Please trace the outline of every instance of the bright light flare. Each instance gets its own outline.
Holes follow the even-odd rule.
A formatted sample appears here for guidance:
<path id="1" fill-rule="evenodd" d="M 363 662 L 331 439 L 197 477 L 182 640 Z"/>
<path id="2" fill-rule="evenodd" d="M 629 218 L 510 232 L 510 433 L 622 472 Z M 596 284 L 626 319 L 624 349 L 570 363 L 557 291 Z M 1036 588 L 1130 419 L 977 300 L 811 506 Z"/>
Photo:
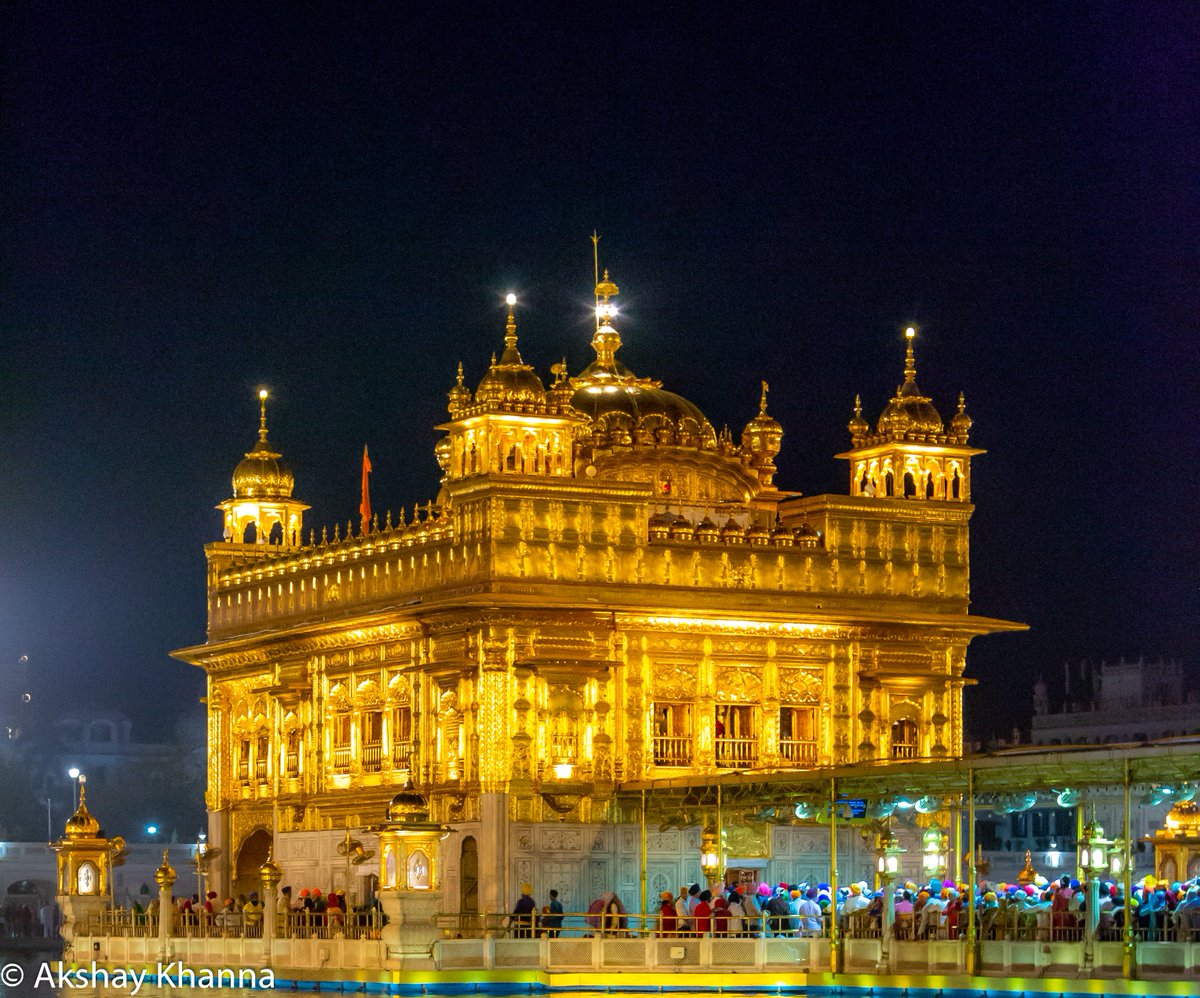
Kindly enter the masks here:
<path id="1" fill-rule="evenodd" d="M 509 292 L 506 297 L 506 302 L 509 307 L 515 306 L 517 300 L 517 296 L 513 293 Z"/>

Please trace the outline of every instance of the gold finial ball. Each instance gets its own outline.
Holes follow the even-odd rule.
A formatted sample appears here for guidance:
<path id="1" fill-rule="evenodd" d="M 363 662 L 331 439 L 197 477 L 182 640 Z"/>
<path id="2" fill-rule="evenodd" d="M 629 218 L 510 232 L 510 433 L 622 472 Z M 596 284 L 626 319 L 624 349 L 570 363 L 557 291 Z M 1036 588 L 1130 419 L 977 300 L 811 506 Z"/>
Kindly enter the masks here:
<path id="1" fill-rule="evenodd" d="M 258 396 L 261 400 L 265 401 L 269 396 L 268 389 L 263 388 L 258 391 Z"/>
<path id="2" fill-rule="evenodd" d="M 916 327 L 910 326 L 905 329 L 905 336 L 910 340 L 916 337 Z"/>
<path id="3" fill-rule="evenodd" d="M 176 872 L 169 862 L 168 850 L 164 849 L 162 863 L 155 872 L 154 876 L 157 884 L 164 890 L 169 890 L 176 880 Z"/>
<path id="4" fill-rule="evenodd" d="M 517 300 L 517 296 L 513 293 L 509 292 L 505 299 L 508 306 L 511 307 L 515 306 Z"/>

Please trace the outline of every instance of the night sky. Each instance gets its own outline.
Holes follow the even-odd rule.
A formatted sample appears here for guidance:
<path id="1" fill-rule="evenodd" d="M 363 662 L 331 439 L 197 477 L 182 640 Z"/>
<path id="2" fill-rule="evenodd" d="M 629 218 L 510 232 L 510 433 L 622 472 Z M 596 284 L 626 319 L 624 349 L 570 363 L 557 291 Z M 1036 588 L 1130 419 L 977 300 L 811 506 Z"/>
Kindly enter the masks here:
<path id="1" fill-rule="evenodd" d="M 929 4 L 538 6 L 447 15 L 403 4 L 6 5 L 0 15 L 0 673 L 28 654 L 36 702 L 124 705 L 145 737 L 161 736 L 203 690 L 200 672 L 167 658 L 169 649 L 204 640 L 204 541 L 219 539 L 232 468 L 255 440 L 257 386 L 274 392 L 269 424 L 318 526 L 356 517 L 362 444 L 370 444 L 376 509 L 429 500 L 438 489 L 433 447 L 457 360 L 474 386 L 503 337 L 503 292 L 517 291 L 522 353 L 544 374 L 564 353 L 575 373 L 590 359 L 591 230 L 621 292 L 622 359 L 639 374 L 656 376 L 736 433 L 755 411 L 760 377 L 786 432 L 778 482 L 809 494 L 847 489 L 843 451 L 855 392 L 873 421 L 902 376 L 904 324 L 918 323 L 918 381 L 948 419 L 960 388 L 976 421 L 972 558 L 974 611 L 1031 623 L 1031 633 L 976 640 L 969 655 L 972 718 L 982 734 L 1028 721 L 1030 685 L 1041 671 L 1061 678 L 1063 660 L 1149 654 L 1184 658 L 1200 686 L 1197 608 L 1197 318 L 1200 314 L 1200 6 L 1163 4 Z"/>

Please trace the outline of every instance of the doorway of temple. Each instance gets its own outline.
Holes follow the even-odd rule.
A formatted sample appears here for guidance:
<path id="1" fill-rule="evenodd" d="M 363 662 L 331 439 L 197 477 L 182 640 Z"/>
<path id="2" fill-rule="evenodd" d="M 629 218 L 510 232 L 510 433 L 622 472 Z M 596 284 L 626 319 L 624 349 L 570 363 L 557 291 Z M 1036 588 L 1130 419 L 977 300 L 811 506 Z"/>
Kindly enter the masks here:
<path id="1" fill-rule="evenodd" d="M 476 839 L 472 836 L 467 836 L 462 840 L 460 856 L 460 913 L 465 914 L 478 914 L 478 856 Z"/>
<path id="2" fill-rule="evenodd" d="M 262 884 L 260 870 L 270 854 L 272 842 L 271 834 L 266 829 L 258 829 L 244 840 L 238 852 L 234 873 L 234 880 L 232 891 L 234 898 L 243 893 L 247 895 L 255 891 L 259 893 L 261 900 Z"/>
<path id="3" fill-rule="evenodd" d="M 743 867 L 728 867 L 725 872 L 724 881 L 727 889 L 743 886 L 747 894 L 753 895 L 758 887 L 763 870 L 757 868 Z"/>

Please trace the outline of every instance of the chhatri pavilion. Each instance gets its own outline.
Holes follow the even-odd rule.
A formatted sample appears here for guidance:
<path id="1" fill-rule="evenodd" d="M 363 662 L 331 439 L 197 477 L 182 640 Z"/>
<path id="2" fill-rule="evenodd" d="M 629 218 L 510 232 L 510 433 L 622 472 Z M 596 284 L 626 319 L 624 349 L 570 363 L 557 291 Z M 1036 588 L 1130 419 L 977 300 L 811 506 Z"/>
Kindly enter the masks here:
<path id="1" fill-rule="evenodd" d="M 257 887 L 260 868 L 272 853 L 286 884 L 343 888 L 362 898 L 377 864 L 351 864 L 382 844 L 373 834 L 397 797 L 439 831 L 427 875 L 442 912 L 506 911 L 526 880 L 540 897 L 557 887 L 569 912 L 611 889 L 636 910 L 644 870 L 654 894 L 700 878 L 702 824 L 653 825 L 644 844 L 621 787 L 676 777 L 707 778 L 961 756 L 966 653 L 973 637 L 1019 626 L 969 614 L 969 523 L 971 515 L 971 423 L 962 397 L 948 420 L 918 386 L 911 328 L 901 383 L 872 424 L 857 401 L 850 424 L 848 493 L 805 496 L 775 481 L 784 428 L 769 414 L 766 382 L 740 437 L 718 430 L 695 405 L 621 362 L 615 283 L 598 281 L 593 361 L 575 375 L 555 363 L 547 383 L 520 354 L 512 296 L 501 350 L 472 391 L 460 365 L 434 452 L 443 474 L 439 494 L 410 512 L 313 529 L 277 443 L 268 437 L 265 392 L 257 441 L 234 471 L 221 540 L 207 544 L 208 639 L 174 654 L 207 674 L 209 881 L 221 893 Z M 747 878 L 820 879 L 827 864 L 827 832 L 812 826 L 771 827 L 733 809 L 722 816 L 721 866 Z"/>

